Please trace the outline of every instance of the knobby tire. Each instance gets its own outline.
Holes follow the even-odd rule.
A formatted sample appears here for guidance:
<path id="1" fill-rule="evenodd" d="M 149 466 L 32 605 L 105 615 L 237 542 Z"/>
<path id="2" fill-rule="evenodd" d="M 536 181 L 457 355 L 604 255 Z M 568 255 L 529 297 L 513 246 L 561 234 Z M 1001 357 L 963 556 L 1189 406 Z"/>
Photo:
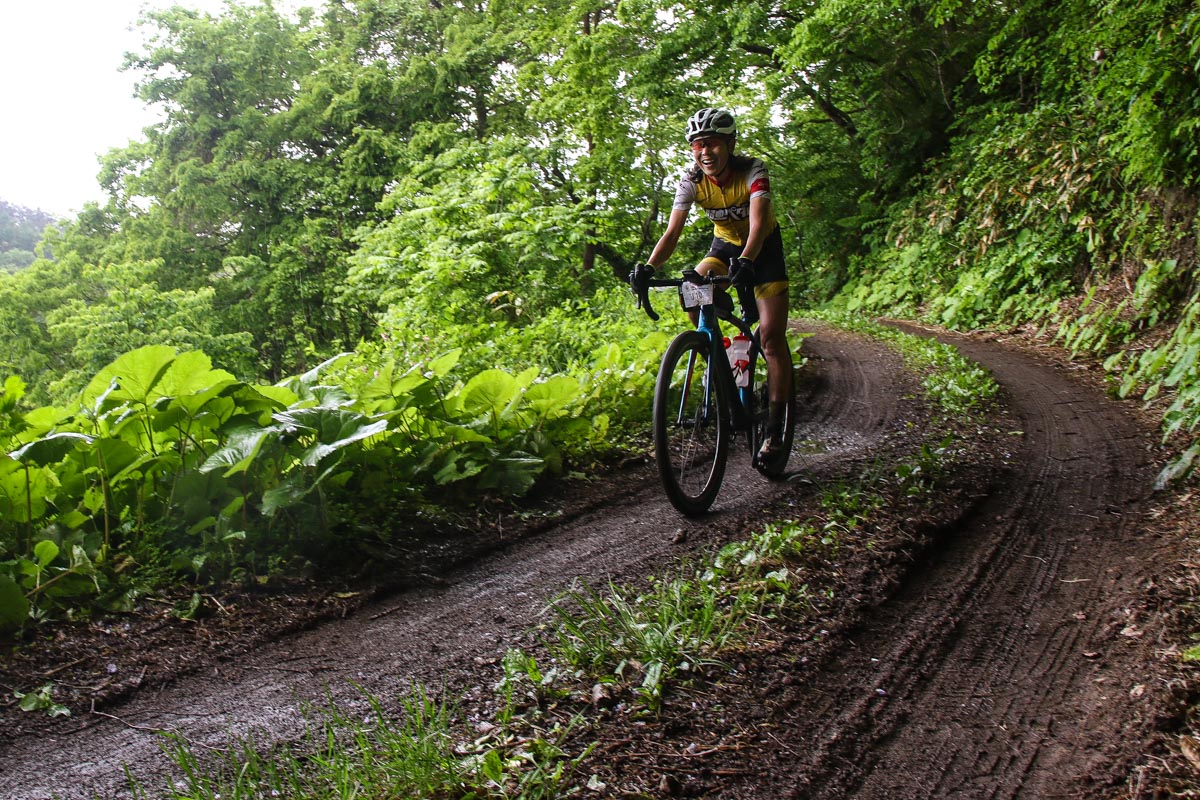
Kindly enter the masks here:
<path id="1" fill-rule="evenodd" d="M 710 341 L 704 333 L 689 331 L 677 336 L 666 349 L 659 371 L 654 394 L 653 419 L 655 455 L 665 492 L 676 509 L 688 516 L 700 515 L 710 508 L 718 493 L 724 476 L 731 431 L 729 405 L 732 399 L 726 396 L 726 387 L 719 380 L 707 381 Z"/>

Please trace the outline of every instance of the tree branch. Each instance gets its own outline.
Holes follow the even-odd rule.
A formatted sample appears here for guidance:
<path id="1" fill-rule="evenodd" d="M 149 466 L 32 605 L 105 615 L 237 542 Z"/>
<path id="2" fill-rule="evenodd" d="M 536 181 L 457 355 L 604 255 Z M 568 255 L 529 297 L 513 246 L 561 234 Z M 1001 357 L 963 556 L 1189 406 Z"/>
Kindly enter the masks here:
<path id="1" fill-rule="evenodd" d="M 788 76 L 813 103 L 816 107 L 853 141 L 858 141 L 859 135 L 853 119 L 830 100 L 824 96 L 799 72 L 791 68 L 780 59 L 772 47 L 744 43 L 740 46 L 748 53 L 767 57 L 775 69 Z"/>

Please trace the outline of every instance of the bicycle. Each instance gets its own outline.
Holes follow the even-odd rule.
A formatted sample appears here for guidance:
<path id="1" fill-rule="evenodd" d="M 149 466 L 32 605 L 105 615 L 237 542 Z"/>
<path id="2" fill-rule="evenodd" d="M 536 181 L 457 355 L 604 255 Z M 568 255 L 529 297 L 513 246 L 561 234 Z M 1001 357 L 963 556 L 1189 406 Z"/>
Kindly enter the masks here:
<path id="1" fill-rule="evenodd" d="M 666 494 L 675 508 L 686 516 L 704 514 L 714 502 L 723 481 L 731 440 L 743 434 L 750 448 L 754 468 L 770 479 L 784 475 L 793 442 L 795 422 L 795 385 L 786 407 L 781 455 L 765 464 L 759 457 L 759 447 L 767 434 L 768 408 L 766 369 L 757 328 L 751 326 L 757 315 L 749 313 L 750 302 L 742 301 L 742 317 L 735 316 L 731 295 L 714 289 L 729 284 L 729 277 L 712 275 L 697 284 L 682 278 L 652 278 L 637 294 L 637 303 L 653 321 L 660 318 L 650 304 L 649 287 L 677 287 L 684 309 L 698 308 L 697 328 L 679 333 L 665 350 L 655 384 L 653 407 L 653 436 L 656 461 Z M 721 334 L 720 322 L 728 323 L 750 342 L 744 361 L 728 357 L 729 341 Z"/>

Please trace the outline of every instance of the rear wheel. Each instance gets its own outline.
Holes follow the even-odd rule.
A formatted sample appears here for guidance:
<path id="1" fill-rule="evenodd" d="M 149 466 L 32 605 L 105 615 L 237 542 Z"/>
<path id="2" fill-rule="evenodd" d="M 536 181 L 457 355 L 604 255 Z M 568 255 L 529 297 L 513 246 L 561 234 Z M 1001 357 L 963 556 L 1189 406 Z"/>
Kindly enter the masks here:
<path id="1" fill-rule="evenodd" d="M 751 357 L 751 367 L 753 371 L 754 417 L 755 431 L 750 443 L 752 448 L 755 468 L 763 475 L 772 479 L 781 477 L 786 469 L 794 442 L 794 436 L 796 411 L 795 404 L 795 380 L 791 381 L 791 390 L 785 410 L 782 431 L 782 446 L 778 455 L 768 460 L 761 459 L 758 454 L 759 448 L 768 435 L 769 419 L 769 400 L 766 361 L 757 350 Z"/>
<path id="2" fill-rule="evenodd" d="M 729 420 L 729 401 L 718 381 L 709 381 L 708 361 L 710 342 L 704 333 L 692 331 L 680 334 L 672 341 L 663 357 L 655 388 L 653 414 L 654 440 L 656 459 L 666 494 L 674 506 L 685 515 L 697 515 L 706 511 L 714 502 L 723 479 L 731 430 Z"/>

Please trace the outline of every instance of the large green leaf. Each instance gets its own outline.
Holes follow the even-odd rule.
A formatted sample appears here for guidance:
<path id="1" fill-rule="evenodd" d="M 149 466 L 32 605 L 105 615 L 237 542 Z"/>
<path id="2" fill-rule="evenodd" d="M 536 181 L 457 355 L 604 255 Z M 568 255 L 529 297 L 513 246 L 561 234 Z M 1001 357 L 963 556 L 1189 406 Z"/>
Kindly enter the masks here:
<path id="1" fill-rule="evenodd" d="M 303 455 L 301 460 L 304 465 L 312 467 L 319 464 L 330 455 L 353 443 L 361 441 L 386 431 L 388 424 L 386 420 L 371 422 L 364 419 L 358 422 L 352 422 L 348 421 L 343 430 L 344 436 L 332 442 L 319 442 L 306 450 Z"/>
<path id="2" fill-rule="evenodd" d="M 57 463 L 79 444 L 93 442 L 93 437 L 81 433 L 67 432 L 61 432 L 48 435 L 40 439 L 28 443 L 9 454 L 14 459 L 22 463 L 44 466 Z"/>
<path id="3" fill-rule="evenodd" d="M 232 398 L 220 395 L 220 389 L 214 388 L 213 392 L 205 392 L 173 399 L 163 410 L 155 414 L 153 426 L 156 431 L 165 431 L 175 429 L 187 432 L 193 439 L 205 431 L 214 431 L 230 419 L 239 408 L 237 404 Z"/>
<path id="4" fill-rule="evenodd" d="M 235 486 L 216 470 L 204 471 L 186 471 L 177 478 L 173 499 L 172 518 L 183 528 L 194 526 L 198 521 L 208 517 L 215 517 L 222 512 L 220 507 L 225 506 L 233 499 L 242 499 Z"/>
<path id="5" fill-rule="evenodd" d="M 0 413 L 8 413 L 17 409 L 19 400 L 24 396 L 26 387 L 21 378 L 15 375 L 10 375 L 5 380 L 0 395 Z"/>
<path id="6" fill-rule="evenodd" d="M 199 351 L 188 351 L 176 357 L 156 387 L 156 391 L 161 397 L 155 408 L 153 427 L 159 431 L 167 430 L 185 421 L 192 422 L 207 412 L 216 418 L 209 421 L 208 427 L 214 427 L 229 416 L 234 410 L 234 401 L 227 396 L 232 390 L 242 385 L 231 374 L 223 370 L 214 370 L 207 355 Z"/>
<path id="7" fill-rule="evenodd" d="M 315 487 L 306 483 L 303 475 L 296 473 L 263 493 L 262 504 L 262 511 L 268 517 L 273 516 L 281 510 L 296 505 Z"/>
<path id="8" fill-rule="evenodd" d="M 518 496 L 528 491 L 545 467 L 545 460 L 536 457 L 519 455 L 513 455 L 494 459 L 488 464 L 487 469 L 480 480 L 481 488 L 496 490 L 505 495 Z"/>
<path id="9" fill-rule="evenodd" d="M 291 406 L 298 402 L 299 398 L 296 393 L 284 386 L 270 385 L 242 385 L 234 397 L 242 407 L 253 410 L 266 410 L 273 411 Z"/>
<path id="10" fill-rule="evenodd" d="M 57 492 L 58 482 L 54 472 L 48 467 L 23 468 L 19 464 L 15 470 L 11 465 L 18 463 L 5 458 L 0 460 L 0 521 L 15 520 L 19 522 L 27 522 L 41 518 L 47 511 L 49 499 Z"/>
<path id="11" fill-rule="evenodd" d="M 110 479 L 115 489 L 128 482 L 138 482 L 153 474 L 178 463 L 178 457 L 174 454 L 141 453 L 139 457 L 119 471 L 112 474 Z"/>
<path id="12" fill-rule="evenodd" d="M 461 348 L 456 348 L 429 362 L 427 366 L 433 377 L 442 378 L 448 375 L 460 361 L 462 353 Z"/>
<path id="13" fill-rule="evenodd" d="M 8 632 L 20 629 L 28 618 L 29 604 L 20 586 L 8 575 L 0 574 L 0 632 Z"/>
<path id="14" fill-rule="evenodd" d="M 261 451 L 267 441 L 280 435 L 281 429 L 277 427 L 257 428 L 245 427 L 231 433 L 227 445 L 211 455 L 199 468 L 202 473 L 225 468 L 224 477 L 229 477 L 247 470 Z"/>
<path id="15" fill-rule="evenodd" d="M 500 418 L 509 405 L 517 396 L 520 391 L 520 384 L 517 378 L 501 370 L 492 369 L 483 371 L 470 379 L 460 393 L 458 400 L 463 412 L 468 418 L 487 417 L 494 421 Z"/>
<path id="16" fill-rule="evenodd" d="M 102 438 L 97 441 L 93 450 L 99 461 L 99 465 L 109 476 L 117 474 L 142 457 L 143 451 L 120 439 L 112 438 Z"/>
<path id="17" fill-rule="evenodd" d="M 354 400 L 344 388 L 339 386 L 332 386 L 320 385 L 312 387 L 308 395 L 308 400 L 317 407 L 332 408 L 341 408 L 353 405 Z"/>
<path id="18" fill-rule="evenodd" d="M 551 419 L 562 414 L 573 404 L 579 400 L 582 394 L 578 380 L 567 376 L 556 376 L 545 381 L 533 384 L 525 392 L 523 401 L 540 419 Z"/>
<path id="19" fill-rule="evenodd" d="M 395 411 L 412 407 L 427 408 L 438 400 L 436 382 L 426 374 L 421 364 L 411 367 L 401 375 L 397 376 L 394 362 L 388 361 L 365 387 L 359 400 L 362 409 L 371 413 Z"/>
<path id="20" fill-rule="evenodd" d="M 5 454 L 0 453 L 0 523 L 13 518 L 14 514 L 14 502 L 24 502 L 21 487 L 24 470 L 21 464 Z"/>
<path id="21" fill-rule="evenodd" d="M 320 387 L 320 381 L 324 373 L 335 364 L 353 355 L 352 353 L 341 353 L 330 358 L 299 376 L 291 377 L 278 382 L 275 386 L 285 388 L 292 392 L 300 399 L 307 399 L 312 397 L 314 391 Z"/>
<path id="22" fill-rule="evenodd" d="M 211 360 L 208 355 L 201 351 L 189 351 L 177 355 L 161 378 L 156 387 L 163 396 L 176 397 L 201 393 L 207 394 L 215 387 L 225 388 L 230 382 L 236 382 L 235 377 L 227 371 L 213 368 Z"/>
<path id="23" fill-rule="evenodd" d="M 34 547 L 34 556 L 39 567 L 42 570 L 49 566 L 60 553 L 60 549 L 56 543 L 50 540 L 40 540 Z"/>
<path id="24" fill-rule="evenodd" d="M 9 375 L 0 389 L 0 437 L 8 438 L 26 428 L 28 424 L 23 419 L 18 406 L 20 399 L 25 395 L 25 384 L 17 375 Z"/>
<path id="25" fill-rule="evenodd" d="M 365 408 L 371 413 L 379 411 L 390 411 L 395 408 L 392 395 L 392 388 L 395 377 L 396 366 L 394 360 L 390 360 L 376 366 L 372 379 L 365 384 L 359 395 L 359 407 Z"/>
<path id="26" fill-rule="evenodd" d="M 23 419 L 25 426 L 18 437 L 18 441 L 28 441 L 54 431 L 63 430 L 78 429 L 77 414 L 64 408 L 49 406 L 44 406 L 25 413 Z"/>
<path id="27" fill-rule="evenodd" d="M 472 477 L 481 473 L 487 468 L 487 462 L 481 458 L 462 454 L 453 454 L 433 476 L 436 483 L 442 485 L 452 483 Z"/>
<path id="28" fill-rule="evenodd" d="M 90 406 L 108 392 L 104 405 L 108 408 L 127 401 L 147 405 L 153 400 L 155 388 L 176 359 L 176 349 L 165 345 L 149 345 L 122 355 L 98 373 L 89 383 L 83 393 L 83 405 Z M 110 388 L 115 381 L 116 388 L 109 392 Z"/>
<path id="29" fill-rule="evenodd" d="M 293 433 L 307 433 L 317 440 L 302 453 L 301 462 L 306 466 L 316 466 L 329 455 L 349 445 L 386 431 L 388 425 L 387 420 L 374 420 L 357 412 L 339 408 L 315 407 L 289 410 L 275 414 L 276 421 Z"/>
<path id="30" fill-rule="evenodd" d="M 294 472 L 279 484 L 263 493 L 262 512 L 268 516 L 273 516 L 281 510 L 296 505 L 323 483 L 338 469 L 340 463 L 336 461 L 309 482 L 303 473 Z"/>

